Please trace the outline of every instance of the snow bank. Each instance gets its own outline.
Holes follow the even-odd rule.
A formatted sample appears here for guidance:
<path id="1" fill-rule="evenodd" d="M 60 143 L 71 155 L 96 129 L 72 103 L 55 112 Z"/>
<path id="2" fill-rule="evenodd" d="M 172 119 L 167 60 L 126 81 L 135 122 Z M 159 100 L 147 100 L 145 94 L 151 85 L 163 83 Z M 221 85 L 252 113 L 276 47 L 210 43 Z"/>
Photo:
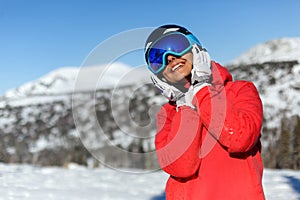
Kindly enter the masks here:
<path id="1" fill-rule="evenodd" d="M 8 165 L 0 164 L 0 190 L 0 200 L 19 200 L 23 199 L 38 200 L 42 199 L 49 200 L 62 200 L 66 199 L 79 200 L 135 200 L 152 200 L 163 199 L 163 190 L 168 176 L 161 171 L 150 173 L 141 173 L 137 174 L 121 172 L 105 168 L 91 169 L 72 164 L 69 169 L 52 167 L 43 168 L 26 165 Z M 300 198 L 300 171 L 284 170 L 274 170 L 266 169 L 264 175 L 263 183 L 267 200 L 280 200 L 285 199 L 292 200 L 296 200 Z"/>

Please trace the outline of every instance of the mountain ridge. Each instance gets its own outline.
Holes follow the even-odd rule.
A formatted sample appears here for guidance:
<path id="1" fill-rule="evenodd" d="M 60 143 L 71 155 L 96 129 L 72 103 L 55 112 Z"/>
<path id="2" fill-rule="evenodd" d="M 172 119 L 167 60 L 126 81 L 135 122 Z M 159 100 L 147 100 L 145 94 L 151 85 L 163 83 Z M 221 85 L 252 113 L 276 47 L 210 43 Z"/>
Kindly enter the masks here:
<path id="1" fill-rule="evenodd" d="M 65 94 L 70 95 L 76 93 L 92 92 L 101 89 L 106 89 L 116 87 L 120 87 L 137 83 L 148 83 L 150 74 L 147 70 L 141 67 L 137 68 L 129 67 L 131 66 L 119 62 L 117 63 L 90 66 L 78 67 L 63 67 L 52 71 L 36 80 L 28 82 L 14 89 L 9 90 L 0 97 L 0 101 L 13 101 L 24 100 L 24 98 L 30 98 L 48 96 L 61 96 Z"/>
<path id="2" fill-rule="evenodd" d="M 284 38 L 280 38 L 272 40 L 267 41 L 256 45 L 250 49 L 228 63 L 228 65 L 238 65 L 257 64 L 261 64 L 267 62 L 278 62 L 295 60 L 300 61 L 300 37 L 295 37 L 291 38 L 285 37 Z"/>

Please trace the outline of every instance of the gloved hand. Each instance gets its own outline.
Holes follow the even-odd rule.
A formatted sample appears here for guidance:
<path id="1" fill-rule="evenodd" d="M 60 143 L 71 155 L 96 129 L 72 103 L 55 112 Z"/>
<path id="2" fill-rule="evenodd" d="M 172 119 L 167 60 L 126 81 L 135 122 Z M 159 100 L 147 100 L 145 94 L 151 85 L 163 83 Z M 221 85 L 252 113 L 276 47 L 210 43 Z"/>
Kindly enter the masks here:
<path id="1" fill-rule="evenodd" d="M 169 101 L 176 102 L 176 101 L 184 96 L 184 93 L 183 93 L 175 87 L 159 79 L 157 76 L 153 75 L 152 77 L 151 75 L 151 79 L 153 83 L 160 91 L 162 95 L 166 97 Z"/>
<path id="2" fill-rule="evenodd" d="M 192 102 L 194 95 L 194 87 L 192 85 L 188 88 L 190 89 L 185 93 L 184 92 L 184 96 L 183 96 L 176 101 L 177 108 L 176 109 L 178 112 L 178 108 L 185 105 L 185 106 L 189 106 L 190 108 L 195 109 L 195 107 L 192 103 Z"/>
<path id="3" fill-rule="evenodd" d="M 201 90 L 203 87 L 208 86 L 212 84 L 206 83 L 198 83 L 194 85 L 192 85 L 190 86 L 188 91 L 185 94 L 184 92 L 184 96 L 183 96 L 176 101 L 177 107 L 177 111 L 179 107 L 184 105 L 187 106 L 188 106 L 193 109 L 196 109 L 196 105 L 193 105 L 192 102 L 194 97 L 200 89 Z"/>
<path id="4" fill-rule="evenodd" d="M 193 58 L 193 68 L 191 72 L 191 84 L 193 85 L 196 83 L 200 84 L 204 83 L 208 83 L 210 79 L 211 75 L 211 60 L 209 55 L 206 50 L 207 49 L 200 49 L 198 45 L 196 44 L 194 44 L 192 48 Z"/>

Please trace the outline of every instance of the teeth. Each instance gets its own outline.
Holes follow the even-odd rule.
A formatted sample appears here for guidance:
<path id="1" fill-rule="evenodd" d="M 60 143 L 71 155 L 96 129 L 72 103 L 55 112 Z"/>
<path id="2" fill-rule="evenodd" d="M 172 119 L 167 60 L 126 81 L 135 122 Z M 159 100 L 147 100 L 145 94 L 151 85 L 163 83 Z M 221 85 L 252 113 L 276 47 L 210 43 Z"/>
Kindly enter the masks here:
<path id="1" fill-rule="evenodd" d="M 184 66 L 182 65 L 184 64 L 180 63 L 178 64 L 172 68 L 172 71 L 176 71 L 179 67 Z"/>

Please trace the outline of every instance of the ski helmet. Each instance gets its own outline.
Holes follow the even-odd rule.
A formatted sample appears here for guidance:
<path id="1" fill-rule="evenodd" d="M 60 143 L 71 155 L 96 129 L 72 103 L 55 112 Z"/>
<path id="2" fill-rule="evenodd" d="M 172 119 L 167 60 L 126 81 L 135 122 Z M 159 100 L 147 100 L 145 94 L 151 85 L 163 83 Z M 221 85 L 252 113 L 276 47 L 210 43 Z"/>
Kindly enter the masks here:
<path id="1" fill-rule="evenodd" d="M 189 31 L 185 28 L 177 25 L 170 24 L 168 25 L 164 25 L 157 28 L 150 34 L 145 44 L 145 59 L 148 65 L 149 70 L 153 73 L 157 75 L 159 73 L 165 68 L 166 64 L 166 59 L 167 55 L 181 56 L 191 50 L 193 44 L 197 44 L 201 49 L 202 46 L 199 40 Z"/>

